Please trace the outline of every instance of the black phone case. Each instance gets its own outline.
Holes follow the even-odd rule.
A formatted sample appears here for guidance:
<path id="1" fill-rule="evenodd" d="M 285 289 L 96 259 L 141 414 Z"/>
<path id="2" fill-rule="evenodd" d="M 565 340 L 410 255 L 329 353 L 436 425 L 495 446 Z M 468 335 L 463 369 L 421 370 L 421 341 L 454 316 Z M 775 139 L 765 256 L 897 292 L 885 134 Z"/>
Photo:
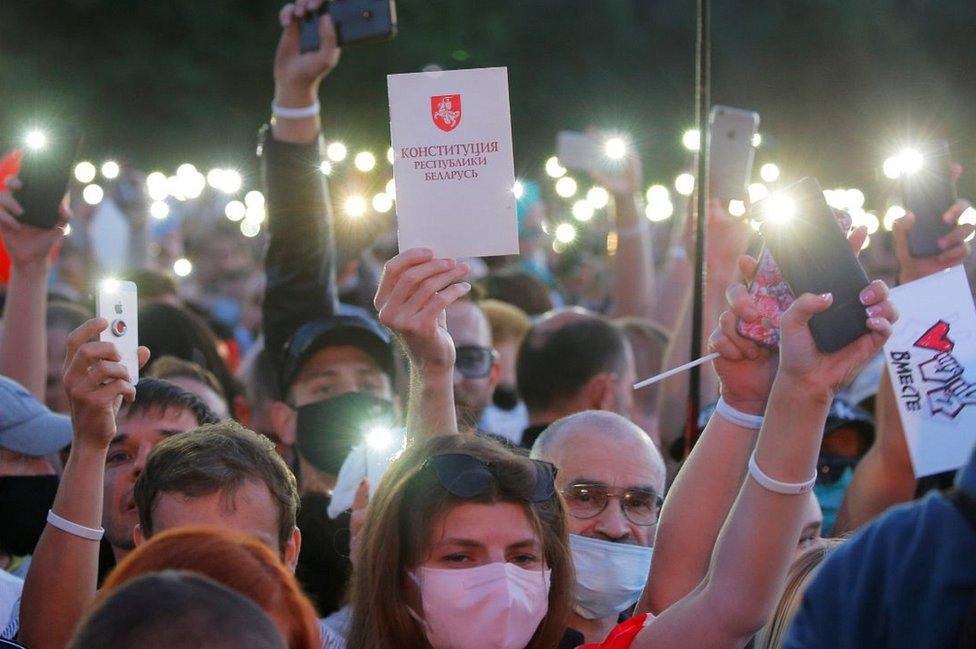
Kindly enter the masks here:
<path id="1" fill-rule="evenodd" d="M 80 147 L 81 137 L 77 132 L 67 130 L 59 132 L 48 132 L 48 144 L 42 149 L 36 151 L 29 148 L 23 148 L 21 166 L 19 177 L 24 187 L 16 193 L 15 197 L 24 209 L 24 213 L 19 217 L 20 221 L 34 227 L 48 229 L 53 228 L 59 219 L 59 205 L 68 188 L 73 165 Z"/>
<path id="2" fill-rule="evenodd" d="M 299 26 L 299 47 L 302 54 L 320 49 L 321 45 L 318 27 L 318 18 L 323 13 L 329 13 L 335 25 L 339 47 L 385 41 L 393 38 L 397 32 L 395 0 L 332 0 L 325 3 L 317 14 L 305 15 Z"/>
<path id="3" fill-rule="evenodd" d="M 817 348 L 825 354 L 841 349 L 869 331 L 866 325 L 866 312 L 858 297 L 870 281 L 837 224 L 836 217 L 824 198 L 818 182 L 812 178 L 805 178 L 780 192 L 792 199 L 795 206 L 795 216 L 782 222 L 767 222 L 763 228 L 763 234 L 784 278 L 796 296 L 806 293 L 821 294 L 827 292 L 833 293 L 833 303 L 828 310 L 813 317 L 810 322 L 810 329 Z M 754 209 L 761 211 L 764 201 L 760 201 Z"/>
<path id="4" fill-rule="evenodd" d="M 909 250 L 913 257 L 933 256 L 942 252 L 938 245 L 938 240 L 950 232 L 954 227 L 944 222 L 941 216 L 956 202 L 956 189 L 952 180 L 950 150 L 947 141 L 938 140 L 929 143 L 921 150 L 924 160 L 924 165 L 919 171 L 904 176 L 902 184 L 905 209 L 915 215 L 915 224 L 908 234 Z"/>

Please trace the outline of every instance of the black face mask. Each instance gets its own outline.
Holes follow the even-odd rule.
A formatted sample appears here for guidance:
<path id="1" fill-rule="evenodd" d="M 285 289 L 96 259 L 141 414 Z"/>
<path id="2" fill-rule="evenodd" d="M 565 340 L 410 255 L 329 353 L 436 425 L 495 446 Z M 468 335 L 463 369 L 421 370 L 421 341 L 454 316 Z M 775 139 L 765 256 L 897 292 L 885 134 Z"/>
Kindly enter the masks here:
<path id="1" fill-rule="evenodd" d="M 32 554 L 46 523 L 47 512 L 52 507 L 59 482 L 58 475 L 47 476 L 10 476 L 0 477 L 0 551 L 6 554 L 19 556 Z"/>
<path id="2" fill-rule="evenodd" d="M 370 430 L 378 427 L 389 428 L 396 426 L 393 404 L 389 401 L 361 393 L 348 393 L 297 408 L 297 444 L 300 454 L 315 467 L 332 475 L 337 475 L 344 461 L 353 447 L 363 441 L 365 436 Z"/>
<path id="3" fill-rule="evenodd" d="M 493 401 L 494 405 L 503 410 L 508 411 L 515 409 L 518 404 L 519 399 L 517 390 L 514 386 L 498 385 L 494 391 L 493 396 Z"/>

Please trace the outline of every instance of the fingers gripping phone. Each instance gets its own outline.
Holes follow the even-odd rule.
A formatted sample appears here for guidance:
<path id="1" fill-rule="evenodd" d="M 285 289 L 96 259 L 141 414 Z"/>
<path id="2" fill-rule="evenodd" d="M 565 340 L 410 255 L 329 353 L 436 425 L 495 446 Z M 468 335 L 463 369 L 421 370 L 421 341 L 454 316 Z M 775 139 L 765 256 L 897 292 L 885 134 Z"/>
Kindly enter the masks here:
<path id="1" fill-rule="evenodd" d="M 138 384 L 139 376 L 138 347 L 138 304 L 137 287 L 133 282 L 108 279 L 99 283 L 96 295 L 96 315 L 107 320 L 109 324 L 108 328 L 100 334 L 100 341 L 114 343 L 121 357 L 121 362 L 129 371 L 130 381 L 133 385 Z"/>
<path id="2" fill-rule="evenodd" d="M 788 204 L 793 215 L 782 218 L 771 218 L 764 223 L 763 234 L 766 244 L 775 260 L 783 277 L 794 295 L 832 293 L 834 302 L 827 310 L 814 316 L 809 325 L 816 346 L 822 352 L 827 353 L 839 350 L 868 332 L 864 308 L 860 301 L 860 293 L 870 282 L 836 222 L 833 211 L 827 203 L 818 182 L 812 178 L 805 178 L 775 195 L 776 200 L 765 199 L 756 205 L 756 209 L 763 209 L 771 205 Z"/>
<path id="3" fill-rule="evenodd" d="M 395 0 L 331 0 L 324 3 L 319 11 L 306 14 L 299 25 L 299 47 L 302 54 L 319 50 L 321 46 L 319 27 L 319 17 L 326 12 L 332 17 L 340 47 L 390 40 L 396 35 L 397 30 Z"/>
<path id="4" fill-rule="evenodd" d="M 717 105 L 712 110 L 710 116 L 709 149 L 709 182 L 710 196 L 727 200 L 746 200 L 747 187 L 752 175 L 755 152 L 753 139 L 758 129 L 760 119 L 758 113 L 741 109 Z"/>
<path id="5" fill-rule="evenodd" d="M 918 170 L 903 175 L 902 185 L 905 209 L 915 215 L 915 224 L 908 233 L 909 249 L 912 256 L 917 257 L 933 256 L 942 252 L 938 245 L 938 240 L 953 230 L 953 225 L 945 223 L 942 215 L 955 203 L 957 196 L 952 176 L 950 152 L 947 141 L 940 140 L 927 143 L 920 149 L 923 162 Z"/>
<path id="6" fill-rule="evenodd" d="M 53 228 L 59 220 L 59 206 L 67 191 L 73 164 L 76 159 L 81 137 L 75 132 L 66 130 L 48 130 L 43 133 L 35 132 L 33 141 L 29 146 L 21 147 L 21 156 L 19 177 L 24 186 L 17 192 L 15 197 L 24 209 L 24 213 L 19 217 L 20 221 L 34 227 L 48 229 Z"/>
<path id="7" fill-rule="evenodd" d="M 746 322 L 740 319 L 737 324 L 737 331 L 741 335 L 765 346 L 773 348 L 778 347 L 780 338 L 780 322 L 782 315 L 792 304 L 795 297 L 787 284 L 768 247 L 764 245 L 758 257 L 757 269 L 748 290 L 755 306 L 760 312 L 760 318 L 753 322 Z M 833 209 L 836 221 L 842 233 L 846 237 L 852 225 L 852 217 L 845 210 Z"/>

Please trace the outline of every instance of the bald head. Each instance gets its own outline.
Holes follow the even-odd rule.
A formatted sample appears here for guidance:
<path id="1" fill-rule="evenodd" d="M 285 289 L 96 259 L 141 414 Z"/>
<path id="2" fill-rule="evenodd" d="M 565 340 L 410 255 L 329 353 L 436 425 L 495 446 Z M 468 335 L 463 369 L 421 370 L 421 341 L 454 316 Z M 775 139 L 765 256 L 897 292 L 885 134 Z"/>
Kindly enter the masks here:
<path id="1" fill-rule="evenodd" d="M 587 411 L 560 419 L 549 427 L 536 441 L 531 452 L 532 457 L 552 462 L 558 469 L 556 486 L 564 493 L 574 485 L 601 485 L 618 495 L 633 490 L 652 491 L 658 495 L 663 495 L 665 484 L 665 466 L 662 456 L 645 432 L 622 416 L 606 411 Z M 574 534 L 607 540 L 646 545 L 653 544 L 654 526 L 637 526 L 622 514 L 619 500 L 612 500 L 600 515 L 586 519 L 569 516 L 570 530 Z"/>

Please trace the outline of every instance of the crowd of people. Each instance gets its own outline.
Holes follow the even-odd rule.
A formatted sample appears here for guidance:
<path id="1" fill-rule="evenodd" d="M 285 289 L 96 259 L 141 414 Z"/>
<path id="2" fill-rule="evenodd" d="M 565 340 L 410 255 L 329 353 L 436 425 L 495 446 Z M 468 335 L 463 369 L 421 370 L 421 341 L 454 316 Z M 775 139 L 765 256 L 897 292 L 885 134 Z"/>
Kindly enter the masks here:
<path id="1" fill-rule="evenodd" d="M 334 224 L 327 178 L 316 172 L 322 158 L 320 117 L 271 117 L 258 142 L 267 212 L 267 246 L 256 272 L 237 243 L 196 233 L 202 263 L 194 279 L 180 280 L 155 266 L 148 252 L 125 275 L 139 287 L 140 377 L 130 376 L 114 344 L 99 339 L 109 325 L 80 297 L 99 274 L 70 243 L 54 255 L 76 214 L 64 205 L 56 228 L 38 229 L 21 222 L 17 177 L 0 194 L 0 233 L 11 260 L 0 331 L 0 646 L 57 649 L 188 647 L 505 649 L 703 647 L 976 647 L 976 456 L 958 473 L 916 481 L 881 349 L 898 317 L 885 282 L 909 282 L 970 261 L 971 225 L 959 224 L 963 200 L 943 216 L 953 228 L 937 256 L 916 258 L 907 249 L 913 214 L 894 223 L 888 261 L 865 265 L 875 279 L 860 295 L 868 334 L 829 355 L 815 346 L 808 321 L 831 306 L 832 294 L 800 294 L 782 318 L 779 347 L 767 348 L 740 335 L 737 323 L 762 318 L 747 287 L 756 270 L 756 232 L 717 196 L 708 200 L 703 349 L 719 355 L 704 371 L 696 445 L 685 455 L 687 375 L 635 392 L 636 380 L 690 360 L 693 233 L 652 231 L 638 204 L 643 178 L 638 154 L 630 151 L 623 172 L 593 178 L 612 196 L 614 254 L 560 269 L 549 252 L 544 202 L 527 190 L 518 204 L 521 256 L 482 260 L 439 259 L 425 249 L 394 250 L 383 232 L 364 242 Z M 299 54 L 298 21 L 322 0 L 298 0 L 280 11 L 281 37 L 274 63 L 275 110 L 310 107 L 341 54 L 331 19 L 320 17 L 321 50 Z M 860 226 L 847 233 L 852 250 L 861 251 L 867 232 Z"/>

